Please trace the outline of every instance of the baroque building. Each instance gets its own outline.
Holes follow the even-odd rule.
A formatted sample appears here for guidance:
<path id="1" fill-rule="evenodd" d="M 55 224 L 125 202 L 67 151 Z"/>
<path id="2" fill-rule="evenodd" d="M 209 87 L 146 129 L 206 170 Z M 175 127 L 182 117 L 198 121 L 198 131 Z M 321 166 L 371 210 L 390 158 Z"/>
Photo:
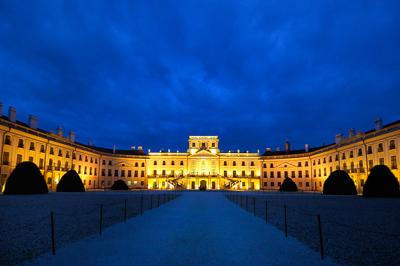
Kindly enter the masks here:
<path id="1" fill-rule="evenodd" d="M 97 147 L 91 144 L 86 145 L 75 141 L 75 133 L 71 131 L 68 136 L 64 136 L 62 128 L 58 127 L 56 133 L 48 132 L 38 128 L 38 119 L 30 115 L 27 124 L 16 120 L 16 109 L 10 106 L 7 117 L 2 115 L 2 105 L 0 104 L 0 186 L 4 185 L 8 176 L 18 163 L 25 161 L 32 161 L 39 167 L 50 189 L 54 190 L 62 175 L 70 169 L 76 170 L 81 177 L 86 189 L 98 189 L 109 188 L 116 179 L 123 179 L 131 189 L 197 189 L 270 190 L 278 190 L 285 177 L 290 177 L 295 181 L 299 189 L 305 191 L 322 191 L 324 181 L 332 171 L 339 169 L 347 171 L 354 181 L 360 193 L 370 170 L 375 164 L 386 164 L 399 179 L 400 177 L 398 166 L 400 154 L 399 144 L 400 140 L 400 121 L 383 126 L 380 118 L 375 123 L 375 129 L 365 132 L 357 132 L 350 130 L 348 136 L 337 135 L 333 144 L 312 148 L 307 145 L 301 150 L 291 150 L 290 145 L 287 141 L 283 151 L 267 149 L 262 155 L 258 152 L 220 151 L 218 136 L 189 136 L 187 152 L 171 151 L 145 152 L 141 146 L 133 147 L 129 150 L 110 149 Z"/>

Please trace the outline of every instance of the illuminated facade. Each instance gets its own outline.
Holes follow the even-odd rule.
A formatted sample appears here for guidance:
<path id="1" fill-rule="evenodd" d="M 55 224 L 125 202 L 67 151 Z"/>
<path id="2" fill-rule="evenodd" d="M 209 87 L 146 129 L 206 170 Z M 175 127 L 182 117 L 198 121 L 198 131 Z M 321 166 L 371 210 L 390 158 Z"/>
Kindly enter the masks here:
<path id="1" fill-rule="evenodd" d="M 170 151 L 146 152 L 140 146 L 129 150 L 108 149 L 76 143 L 74 132 L 69 132 L 67 137 L 63 135 L 62 129 L 58 128 L 56 133 L 47 132 L 37 128 L 37 118 L 30 116 L 27 124 L 17 121 L 15 108 L 10 107 L 8 115 L 0 117 L 0 185 L 4 184 L 8 176 L 18 163 L 25 161 L 31 161 L 38 165 L 43 174 L 50 189 L 54 189 L 58 181 L 67 170 L 74 169 L 79 173 L 87 189 L 101 189 L 110 187 L 115 180 L 123 179 L 131 189 L 192 189 L 273 190 L 278 190 L 285 177 L 292 177 L 300 190 L 311 191 L 321 191 L 324 181 L 332 171 L 339 169 L 346 170 L 353 179 L 360 192 L 370 169 L 377 164 L 386 164 L 399 179 L 400 175 L 398 167 L 400 153 L 399 145 L 400 139 L 400 121 L 384 126 L 377 119 L 375 129 L 364 133 L 350 130 L 348 138 L 337 134 L 335 144 L 310 149 L 307 144 L 304 150 L 291 150 L 288 142 L 283 151 L 274 151 L 267 149 L 262 155 L 258 152 L 220 151 L 218 136 L 189 136 L 187 152 Z"/>

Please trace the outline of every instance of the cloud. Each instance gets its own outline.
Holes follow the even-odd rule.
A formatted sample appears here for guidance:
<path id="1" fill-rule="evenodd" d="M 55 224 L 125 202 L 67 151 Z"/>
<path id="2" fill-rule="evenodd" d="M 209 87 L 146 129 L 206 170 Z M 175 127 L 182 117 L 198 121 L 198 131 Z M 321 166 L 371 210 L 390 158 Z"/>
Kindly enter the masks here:
<path id="1" fill-rule="evenodd" d="M 331 142 L 335 134 L 353 127 L 363 130 L 370 129 L 374 116 L 381 115 L 388 123 L 398 118 L 397 99 L 399 95 L 400 71 L 400 41 L 398 12 L 400 5 L 397 1 L 241 1 L 124 1 L 116 3 L 107 1 L 36 1 L 22 5 L 12 0 L 0 3 L 0 84 L 2 100 L 5 104 L 16 106 L 21 120 L 32 112 L 40 116 L 40 125 L 49 130 L 59 125 L 75 131 L 82 142 L 92 139 L 96 145 L 111 147 L 115 142 L 121 149 L 140 144 L 151 149 L 168 148 L 186 149 L 186 140 L 189 134 L 219 134 L 223 149 L 262 149 L 279 145 L 288 137 L 299 148 L 305 143 L 315 145 Z"/>

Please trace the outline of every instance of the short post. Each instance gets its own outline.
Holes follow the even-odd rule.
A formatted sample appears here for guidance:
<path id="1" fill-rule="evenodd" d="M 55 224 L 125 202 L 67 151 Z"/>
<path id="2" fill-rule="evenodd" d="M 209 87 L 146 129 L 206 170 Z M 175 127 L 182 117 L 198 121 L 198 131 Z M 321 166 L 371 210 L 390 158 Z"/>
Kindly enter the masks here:
<path id="1" fill-rule="evenodd" d="M 51 233 L 52 249 L 52 254 L 55 255 L 55 236 L 54 219 L 54 213 L 52 210 L 50 214 L 51 222 Z"/>
<path id="2" fill-rule="evenodd" d="M 323 260 L 324 256 L 324 252 L 323 239 L 321 223 L 320 214 L 318 214 L 317 217 L 318 227 L 319 231 L 320 245 L 320 250 L 321 260 Z"/>
<path id="3" fill-rule="evenodd" d="M 125 198 L 124 203 L 124 223 L 126 223 L 127 217 L 127 201 Z"/>
<path id="4" fill-rule="evenodd" d="M 143 195 L 141 195 L 140 202 L 140 215 L 143 215 Z"/>
<path id="5" fill-rule="evenodd" d="M 268 208 L 267 199 L 265 202 L 265 222 L 267 225 L 268 219 Z"/>
<path id="6" fill-rule="evenodd" d="M 102 233 L 102 228 L 103 212 L 103 204 L 100 204 L 100 208 L 99 223 L 99 235 L 103 234 Z"/>
<path id="7" fill-rule="evenodd" d="M 287 237 L 287 208 L 285 203 L 284 205 L 284 223 L 285 237 Z"/>
<path id="8" fill-rule="evenodd" d="M 253 215 L 256 216 L 256 199 L 257 198 L 253 197 Z"/>

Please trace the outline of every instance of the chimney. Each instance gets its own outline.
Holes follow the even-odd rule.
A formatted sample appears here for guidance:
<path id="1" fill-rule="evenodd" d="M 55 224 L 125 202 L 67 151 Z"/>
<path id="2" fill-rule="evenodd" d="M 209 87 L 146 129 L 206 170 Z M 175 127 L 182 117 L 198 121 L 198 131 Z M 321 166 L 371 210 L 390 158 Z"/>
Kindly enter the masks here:
<path id="1" fill-rule="evenodd" d="M 291 148 L 290 143 L 289 141 L 285 141 L 285 146 L 284 144 L 285 148 L 285 151 L 288 152 L 289 152 Z"/>
<path id="2" fill-rule="evenodd" d="M 378 130 L 382 129 L 382 119 L 379 117 L 377 117 L 374 122 L 375 126 L 375 130 Z"/>
<path id="3" fill-rule="evenodd" d="M 69 139 L 71 142 L 75 142 L 75 132 L 74 131 L 70 131 L 69 134 Z"/>
<path id="4" fill-rule="evenodd" d="M 337 134 L 335 137 L 335 142 L 336 144 L 340 144 L 343 140 L 343 135 L 341 134 Z"/>
<path id="5" fill-rule="evenodd" d="M 142 146 L 138 146 L 138 150 L 143 150 L 143 147 Z"/>
<path id="6" fill-rule="evenodd" d="M 354 128 L 353 128 L 349 129 L 348 137 L 349 136 L 350 137 L 354 137 L 356 134 L 356 132 Z"/>
<path id="7" fill-rule="evenodd" d="M 28 123 L 30 128 L 35 129 L 37 129 L 38 124 L 38 120 L 36 116 L 32 115 L 29 115 Z"/>
<path id="8" fill-rule="evenodd" d="M 0 102 L 0 117 L 2 117 L 3 113 L 3 103 Z"/>
<path id="9" fill-rule="evenodd" d="M 116 150 L 116 145 L 114 143 L 113 148 L 113 154 L 115 154 Z"/>
<path id="10" fill-rule="evenodd" d="M 57 128 L 57 135 L 61 137 L 62 137 L 62 129 L 59 125 Z"/>
<path id="11" fill-rule="evenodd" d="M 309 152 L 309 144 L 305 144 L 304 147 L 305 148 L 305 152 Z"/>
<path id="12" fill-rule="evenodd" d="M 9 108 L 9 112 L 8 117 L 10 121 L 15 122 L 16 122 L 16 111 L 15 107 L 10 106 Z"/>

